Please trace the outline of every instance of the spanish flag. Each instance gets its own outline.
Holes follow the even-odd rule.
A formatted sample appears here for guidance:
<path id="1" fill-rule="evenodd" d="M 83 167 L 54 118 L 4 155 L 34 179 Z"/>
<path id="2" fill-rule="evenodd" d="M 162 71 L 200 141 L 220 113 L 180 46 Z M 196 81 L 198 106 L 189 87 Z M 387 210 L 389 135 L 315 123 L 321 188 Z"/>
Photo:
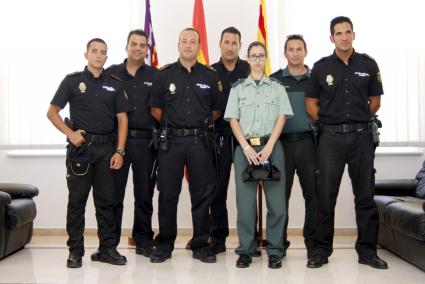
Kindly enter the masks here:
<path id="1" fill-rule="evenodd" d="M 265 44 L 267 51 L 267 55 L 268 53 L 265 69 L 265 73 L 267 76 L 271 74 L 270 56 L 268 44 L 267 33 L 268 28 L 267 27 L 267 21 L 266 8 L 265 4 L 266 0 L 260 0 L 259 15 L 258 29 L 257 36 L 257 40 Z"/>
<path id="2" fill-rule="evenodd" d="M 203 4 L 202 0 L 195 0 L 194 6 L 193 17 L 193 28 L 197 30 L 199 32 L 201 41 L 201 47 L 197 57 L 198 62 L 202 63 L 203 64 L 209 64 L 208 46 L 207 39 L 207 35 L 206 30 L 204 13 Z"/>

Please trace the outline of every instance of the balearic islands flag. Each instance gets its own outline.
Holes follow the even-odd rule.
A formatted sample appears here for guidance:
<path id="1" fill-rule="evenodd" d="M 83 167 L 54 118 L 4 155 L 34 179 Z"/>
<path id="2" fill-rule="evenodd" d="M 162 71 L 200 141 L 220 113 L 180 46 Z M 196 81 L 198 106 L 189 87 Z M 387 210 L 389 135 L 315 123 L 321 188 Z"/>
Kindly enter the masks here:
<path id="1" fill-rule="evenodd" d="M 260 0 L 259 14 L 258 29 L 257 36 L 257 40 L 265 44 L 267 51 L 267 55 L 268 53 L 265 69 L 265 73 L 267 76 L 270 75 L 271 71 L 270 60 L 270 56 L 268 44 L 267 33 L 268 28 L 267 27 L 266 7 L 265 4 L 266 0 Z"/>
<path id="2" fill-rule="evenodd" d="M 199 62 L 203 64 L 209 64 L 208 46 L 207 39 L 207 35 L 206 30 L 204 13 L 203 4 L 202 0 L 195 0 L 193 15 L 193 28 L 197 30 L 199 32 L 201 39 L 201 47 L 197 57 L 198 61 Z"/>
<path id="3" fill-rule="evenodd" d="M 146 56 L 146 60 L 149 65 L 155 68 L 157 68 L 158 64 L 158 59 L 155 42 L 152 24 L 152 22 L 150 10 L 150 0 L 146 0 L 145 19 L 144 31 L 148 36 L 148 51 Z"/>

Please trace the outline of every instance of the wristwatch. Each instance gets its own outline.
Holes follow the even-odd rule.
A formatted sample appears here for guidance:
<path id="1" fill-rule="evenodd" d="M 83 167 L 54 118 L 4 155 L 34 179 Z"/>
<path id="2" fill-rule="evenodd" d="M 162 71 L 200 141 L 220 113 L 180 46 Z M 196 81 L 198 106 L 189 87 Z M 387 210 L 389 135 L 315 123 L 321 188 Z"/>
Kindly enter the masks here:
<path id="1" fill-rule="evenodd" d="M 126 154 L 124 149 L 116 149 L 115 153 L 117 153 L 123 157 L 126 155 L 124 154 Z"/>

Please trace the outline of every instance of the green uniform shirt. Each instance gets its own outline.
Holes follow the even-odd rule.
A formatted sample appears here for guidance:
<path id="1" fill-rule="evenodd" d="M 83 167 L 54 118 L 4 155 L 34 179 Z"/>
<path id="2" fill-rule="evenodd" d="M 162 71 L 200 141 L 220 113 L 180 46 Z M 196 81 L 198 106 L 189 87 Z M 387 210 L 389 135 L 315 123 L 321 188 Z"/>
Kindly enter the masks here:
<path id="1" fill-rule="evenodd" d="M 231 90 L 230 93 L 224 117 L 227 120 L 234 118 L 238 119 L 243 132 L 246 138 L 269 136 L 272 131 L 278 116 L 284 115 L 288 118 L 293 116 L 292 110 L 285 88 L 279 82 L 264 76 L 258 86 L 250 75 L 249 77 L 236 83 Z"/>

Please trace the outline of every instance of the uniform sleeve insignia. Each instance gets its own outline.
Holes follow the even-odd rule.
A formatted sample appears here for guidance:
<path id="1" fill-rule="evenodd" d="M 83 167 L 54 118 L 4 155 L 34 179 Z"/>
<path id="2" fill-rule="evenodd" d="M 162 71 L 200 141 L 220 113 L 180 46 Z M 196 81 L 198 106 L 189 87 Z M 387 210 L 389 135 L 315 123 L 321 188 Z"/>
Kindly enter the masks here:
<path id="1" fill-rule="evenodd" d="M 127 90 L 123 90 L 123 94 L 126 100 L 130 99 L 128 97 L 128 95 L 126 91 Z"/>
<path id="2" fill-rule="evenodd" d="M 382 79 L 381 74 L 379 71 L 377 74 L 377 78 L 378 82 L 382 83 Z"/>
<path id="3" fill-rule="evenodd" d="M 81 93 L 85 93 L 87 88 L 84 82 L 80 82 L 79 85 L 80 94 Z"/>
<path id="4" fill-rule="evenodd" d="M 218 87 L 217 85 L 218 89 L 218 90 L 220 93 L 223 92 L 223 86 L 221 81 L 219 79 L 218 83 Z"/>

